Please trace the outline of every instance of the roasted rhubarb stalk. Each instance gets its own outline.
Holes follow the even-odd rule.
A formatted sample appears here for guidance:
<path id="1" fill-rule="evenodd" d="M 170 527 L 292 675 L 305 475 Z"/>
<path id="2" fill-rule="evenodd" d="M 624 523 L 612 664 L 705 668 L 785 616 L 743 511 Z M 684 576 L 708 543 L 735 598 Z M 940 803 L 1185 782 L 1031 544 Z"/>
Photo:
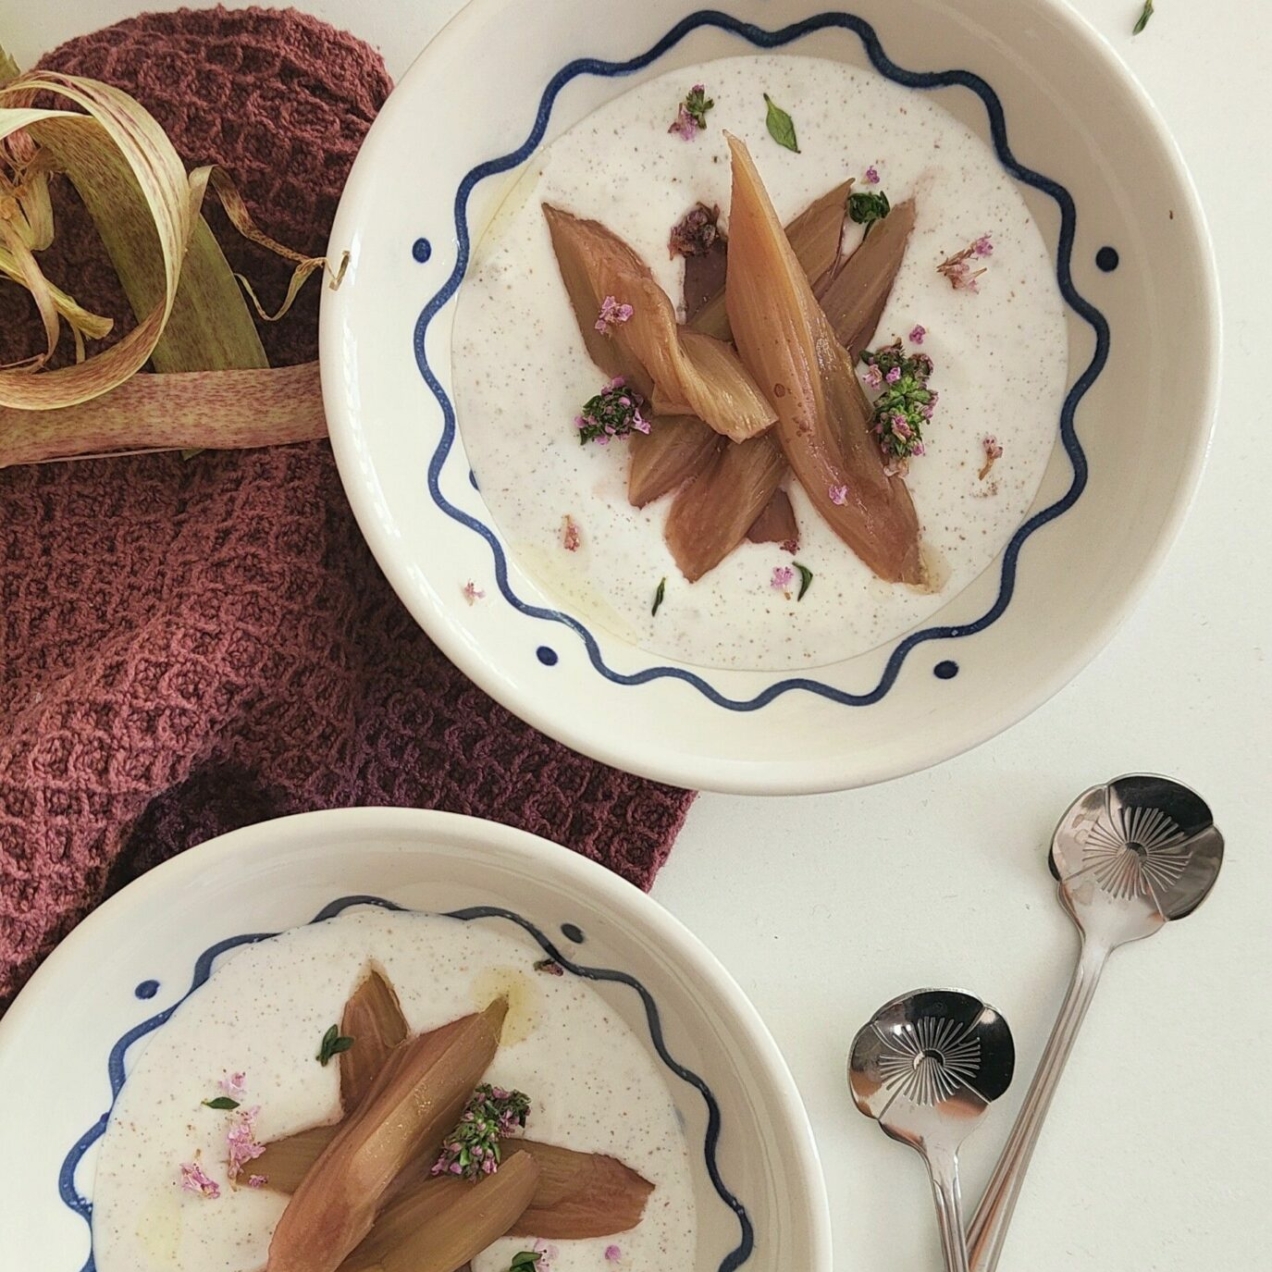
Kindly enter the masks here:
<path id="1" fill-rule="evenodd" d="M 305 1177 L 341 1128 L 342 1122 L 328 1125 L 316 1126 L 268 1144 L 264 1152 L 253 1164 L 253 1170 L 265 1178 L 267 1187 L 271 1190 L 289 1194 L 296 1191 Z"/>
<path id="2" fill-rule="evenodd" d="M 876 575 L 886 580 L 920 584 L 924 579 L 917 517 L 903 480 L 885 474 L 883 458 L 869 431 L 871 411 L 847 354 L 841 347 L 785 235 L 744 143 L 730 136 L 733 175 L 726 301 L 731 325 L 742 359 L 770 397 L 779 419 L 773 434 L 816 510 Z M 752 511 L 747 527 L 758 513 L 762 504 Z"/>
<path id="3" fill-rule="evenodd" d="M 342 1107 L 347 1115 L 356 1109 L 393 1049 L 405 1040 L 408 1029 L 394 990 L 377 970 L 371 969 L 346 1003 L 340 1026 L 341 1035 L 354 1039 L 354 1045 L 339 1056 Z"/>
<path id="4" fill-rule="evenodd" d="M 510 1228 L 510 1234 L 563 1240 L 606 1236 L 632 1229 L 639 1223 L 654 1185 L 618 1160 L 605 1155 L 584 1153 L 533 1141 L 514 1139 L 504 1142 L 504 1170 L 520 1153 L 533 1157 L 540 1171 L 537 1185 L 527 1208 Z"/>
<path id="5" fill-rule="evenodd" d="M 746 536 L 749 541 L 759 543 L 772 542 L 791 545 L 792 551 L 798 543 L 798 527 L 789 497 L 784 490 L 778 488 L 748 530 Z"/>
<path id="6" fill-rule="evenodd" d="M 654 418 L 649 435 L 634 431 L 628 440 L 630 455 L 628 494 L 630 504 L 639 507 L 675 489 L 697 473 L 715 453 L 730 443 L 694 416 L 663 416 Z"/>
<path id="7" fill-rule="evenodd" d="M 775 491 L 787 466 L 779 447 L 767 434 L 743 443 L 731 443 L 677 493 L 665 526 L 665 539 L 682 574 L 693 583 L 721 562 L 742 540 Z"/>
<path id="8" fill-rule="evenodd" d="M 795 254 L 810 281 L 815 283 L 828 280 L 838 260 L 846 215 L 846 205 L 853 183 L 850 178 L 820 197 L 788 224 L 786 233 Z M 690 322 L 693 329 L 723 340 L 732 339 L 726 306 L 725 289 L 723 284 L 717 293 L 697 310 Z"/>
<path id="9" fill-rule="evenodd" d="M 347 1118 L 293 1194 L 272 1235 L 266 1272 L 333 1272 L 367 1234 L 386 1191 L 408 1162 L 438 1154 L 445 1135 L 454 1127 L 476 1085 L 495 1054 L 507 1009 L 507 999 L 499 998 L 485 1010 L 402 1044 L 393 1051 L 357 1110 Z M 444 1270 L 450 1272 L 469 1256 L 463 1254 Z"/>
<path id="10" fill-rule="evenodd" d="M 814 291 L 823 311 L 855 366 L 861 352 L 871 344 L 901 266 L 915 221 L 915 205 L 912 199 L 894 206 L 888 216 L 872 224 L 869 233 L 839 269 L 814 286 Z"/>
<path id="11" fill-rule="evenodd" d="M 628 381 L 651 401 L 655 414 L 689 414 L 697 416 L 718 432 L 739 441 L 765 431 L 774 421 L 774 411 L 728 344 L 678 327 L 674 308 L 645 265 L 626 243 L 599 223 L 544 205 L 554 248 L 580 328 L 592 358 L 610 374 L 629 374 L 628 362 L 638 362 L 644 374 Z M 594 330 L 606 297 L 632 309 L 629 318 L 611 325 L 607 335 Z"/>
<path id="12" fill-rule="evenodd" d="M 342 1272 L 453 1272 L 511 1229 L 528 1206 L 540 1178 L 540 1168 L 533 1155 L 523 1153 L 509 1158 L 498 1171 L 474 1182 L 442 1177 L 403 1195 L 386 1207 L 365 1238 L 339 1266 Z"/>

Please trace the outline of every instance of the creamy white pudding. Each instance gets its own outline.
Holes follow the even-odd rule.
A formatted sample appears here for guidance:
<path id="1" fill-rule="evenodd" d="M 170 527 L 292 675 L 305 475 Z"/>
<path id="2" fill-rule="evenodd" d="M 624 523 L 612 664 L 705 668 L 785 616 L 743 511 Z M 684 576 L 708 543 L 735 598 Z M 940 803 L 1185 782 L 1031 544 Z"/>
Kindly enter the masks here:
<path id="1" fill-rule="evenodd" d="M 839 62 L 783 54 L 728 58 L 678 70 L 638 86 L 584 119 L 534 156 L 475 250 L 458 302 L 453 341 L 454 388 L 460 433 L 484 499 L 513 557 L 566 609 L 659 655 L 703 666 L 769 669 L 810 668 L 869 650 L 920 623 L 986 569 L 1021 523 L 1036 493 L 1057 433 L 1068 363 L 1066 319 L 1050 255 L 1023 199 L 989 145 L 929 97 Z M 588 357 L 558 271 L 541 206 L 546 202 L 603 223 L 641 254 L 671 298 L 680 297 L 683 261 L 668 254 L 668 232 L 698 202 L 719 206 L 726 231 L 731 183 L 725 131 L 747 142 L 783 222 L 843 180 L 917 203 L 917 224 L 872 347 L 924 330 L 921 348 L 936 364 L 930 383 L 941 399 L 908 476 L 936 586 L 924 591 L 880 581 L 814 512 L 796 481 L 786 479 L 801 534 L 795 558 L 775 544 L 743 544 L 696 584 L 685 582 L 662 538 L 670 495 L 637 510 L 627 501 L 627 443 L 580 445 L 574 418 L 607 379 Z M 976 291 L 953 287 L 937 266 L 986 234 L 993 243 Z M 667 130 L 682 96 L 697 82 L 714 102 L 705 128 L 689 141 Z M 800 152 L 781 148 L 766 131 L 765 93 L 794 119 Z M 797 561 L 814 574 L 806 595 L 773 588 L 773 571 Z M 995 436 L 1003 452 L 983 478 L 986 436 Z M 577 528 L 577 549 L 566 549 L 565 517 Z M 844 241 L 849 250 L 863 232 L 850 222 Z M 664 601 L 654 615 L 651 602 L 665 577 Z"/>
<path id="2" fill-rule="evenodd" d="M 102 1140 L 92 1195 L 94 1255 L 98 1272 L 254 1272 L 264 1266 L 269 1240 L 287 1199 L 264 1188 L 243 1186 L 251 1164 L 233 1185 L 226 1170 L 226 1133 L 234 1114 L 204 1107 L 226 1074 L 244 1074 L 243 1106 L 258 1106 L 255 1135 L 264 1142 L 340 1117 L 337 1064 L 320 1065 L 315 1058 L 321 1038 L 372 963 L 394 984 L 411 1032 L 430 1030 L 481 1008 L 502 993 L 510 1000 L 502 1044 L 484 1080 L 531 1096 L 527 1135 L 564 1147 L 615 1156 L 655 1185 L 639 1226 L 609 1238 L 554 1242 L 553 1272 L 585 1272 L 608 1267 L 693 1272 L 697 1224 L 686 1144 L 660 1067 L 648 1048 L 582 979 L 533 970 L 543 951 L 534 943 L 483 921 L 473 922 L 366 907 L 224 954 L 208 982 L 188 999 L 135 1056 Z M 500 1239 L 474 1260 L 474 1272 L 505 1272 L 514 1254 L 535 1244 L 523 1237 Z M 214 1199 L 181 1188 L 180 1166 L 195 1160 L 220 1192 Z M 609 1245 L 619 1246 L 620 1261 L 605 1258 Z"/>

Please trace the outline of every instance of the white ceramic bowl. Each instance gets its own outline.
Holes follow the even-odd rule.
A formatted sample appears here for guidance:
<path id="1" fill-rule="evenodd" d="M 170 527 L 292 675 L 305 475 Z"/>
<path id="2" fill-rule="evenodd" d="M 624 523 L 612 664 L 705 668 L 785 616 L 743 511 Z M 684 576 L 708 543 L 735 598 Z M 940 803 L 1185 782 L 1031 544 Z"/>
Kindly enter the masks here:
<path id="1" fill-rule="evenodd" d="M 599 865 L 528 833 L 456 815 L 400 809 L 359 809 L 306 814 L 250 827 L 197 847 L 150 872 L 94 912 L 49 958 L 0 1024 L 0 1089 L 9 1092 L 3 1119 L 7 1152 L 0 1160 L 0 1217 L 5 1267 L 80 1272 L 87 1264 L 96 1141 L 125 1074 L 153 1029 L 213 964 L 213 949 L 243 934 L 275 932 L 306 923 L 343 898 L 372 896 L 412 909 L 442 912 L 477 906 L 513 910 L 579 967 L 613 969 L 623 978 L 594 980 L 594 988 L 650 1047 L 685 1124 L 699 1215 L 698 1268 L 703 1272 L 831 1272 L 828 1209 L 811 1130 L 792 1080 L 766 1029 L 729 975 L 705 948 L 655 902 Z M 516 932 L 508 918 L 476 920 Z M 688 1077 L 671 1071 L 670 1059 L 688 1071 Z"/>
<path id="2" fill-rule="evenodd" d="M 325 399 L 336 458 L 359 523 L 398 594 L 437 644 L 485 690 L 534 725 L 593 757 L 680 785 L 749 792 L 796 792 L 848 787 L 910 772 L 961 752 L 1016 722 L 1058 690 L 1099 650 L 1134 604 L 1175 534 L 1199 476 L 1210 433 L 1218 367 L 1219 321 L 1211 251 L 1198 200 L 1174 145 L 1141 90 L 1097 34 L 1055 0 L 859 0 L 849 13 L 827 13 L 816 0 L 729 0 L 705 14 L 678 0 L 623 4 L 583 0 L 474 0 L 418 59 L 370 132 L 341 204 L 329 249 L 350 259 L 342 287 L 324 294 L 321 353 Z M 757 44 L 868 65 L 930 95 L 997 145 L 1051 247 L 1069 306 L 1071 392 L 1048 467 L 1029 518 L 990 568 L 921 627 L 871 652 L 805 673 L 714 671 L 667 662 L 561 609 L 506 550 L 470 475 L 451 409 L 450 335 L 455 293 L 469 255 L 525 155 L 640 79 L 698 61 L 750 51 Z M 460 588 L 471 577 L 488 593 L 482 604 L 465 605 Z"/>

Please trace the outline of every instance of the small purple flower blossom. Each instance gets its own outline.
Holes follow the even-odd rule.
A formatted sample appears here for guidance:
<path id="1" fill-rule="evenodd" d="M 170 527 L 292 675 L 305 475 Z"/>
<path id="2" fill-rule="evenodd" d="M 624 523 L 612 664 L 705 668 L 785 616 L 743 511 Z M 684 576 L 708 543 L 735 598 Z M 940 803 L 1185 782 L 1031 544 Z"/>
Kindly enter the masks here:
<path id="1" fill-rule="evenodd" d="M 848 485 L 833 485 L 828 488 L 828 494 L 832 503 L 838 506 L 842 506 L 847 503 L 848 495 Z"/>
<path id="2" fill-rule="evenodd" d="M 868 365 L 862 376 L 863 380 L 867 387 L 876 390 L 882 387 L 883 381 L 882 374 L 877 366 L 873 365 Z"/>
<path id="3" fill-rule="evenodd" d="M 886 465 L 885 472 L 890 476 L 905 472 L 909 457 L 923 454 L 922 428 L 931 417 L 937 395 L 926 386 L 934 364 L 924 352 L 907 352 L 898 338 L 893 344 L 862 354 L 862 359 L 881 382 L 882 391 L 875 400 L 871 431 L 877 439 Z"/>
<path id="4" fill-rule="evenodd" d="M 446 1174 L 472 1179 L 497 1172 L 501 1159 L 500 1141 L 523 1129 L 529 1112 L 529 1098 L 519 1091 L 512 1092 L 485 1084 L 477 1087 L 457 1125 L 444 1142 L 441 1152 L 430 1173 L 435 1176 Z"/>
<path id="5" fill-rule="evenodd" d="M 620 1260 L 622 1256 L 620 1247 L 614 1244 L 607 1246 L 604 1255 L 605 1259 L 610 1262 L 616 1262 Z"/>
<path id="6" fill-rule="evenodd" d="M 217 1199 L 220 1195 L 220 1186 L 206 1174 L 198 1162 L 180 1163 L 180 1179 L 182 1189 L 208 1199 Z"/>
<path id="7" fill-rule="evenodd" d="M 867 168 L 864 178 L 867 183 L 872 185 L 876 185 L 880 183 L 880 177 L 876 166 L 873 165 Z"/>
<path id="8" fill-rule="evenodd" d="M 640 412 L 645 400 L 634 391 L 627 389 L 624 377 L 618 375 L 603 390 L 584 404 L 583 413 L 575 418 L 575 424 L 579 430 L 581 443 L 593 440 L 605 446 L 613 436 L 627 436 L 633 430 L 648 433 L 651 428 Z"/>
<path id="9" fill-rule="evenodd" d="M 977 257 L 986 257 L 993 254 L 994 248 L 990 234 L 987 233 L 981 236 L 974 242 L 973 247 L 974 252 Z"/>
<path id="10" fill-rule="evenodd" d="M 794 570 L 788 566 L 780 566 L 773 569 L 770 586 L 773 590 L 786 591 L 791 585 L 794 579 Z"/>
<path id="11" fill-rule="evenodd" d="M 266 1185 L 268 1181 L 268 1177 L 260 1174 L 250 1174 L 248 1181 L 248 1186 L 252 1188 L 260 1188 Z"/>
<path id="12" fill-rule="evenodd" d="M 921 345 L 925 340 L 927 333 L 925 328 L 921 325 L 916 324 L 909 333 L 909 340 L 916 345 Z"/>
<path id="13" fill-rule="evenodd" d="M 676 133 L 685 141 L 693 140 L 698 131 L 706 127 L 706 114 L 714 105 L 714 101 L 705 96 L 705 84 L 695 84 L 679 105 L 676 118 L 668 129 L 668 133 Z"/>
<path id="14" fill-rule="evenodd" d="M 475 604 L 477 600 L 485 598 L 485 591 L 479 588 L 471 578 L 465 585 L 462 590 L 463 595 L 466 601 L 470 606 Z"/>
<path id="15" fill-rule="evenodd" d="M 234 1072 L 223 1077 L 217 1084 L 221 1092 L 228 1097 L 241 1102 L 246 1094 L 245 1080 L 247 1076 L 242 1072 Z"/>
<path id="16" fill-rule="evenodd" d="M 246 1163 L 264 1154 L 266 1146 L 257 1140 L 255 1134 L 255 1119 L 259 1112 L 259 1107 L 255 1106 L 249 1109 L 240 1109 L 235 1112 L 226 1135 L 227 1143 L 227 1172 L 230 1179 L 236 1181 Z"/>
<path id="17" fill-rule="evenodd" d="M 630 320 L 634 312 L 633 305 L 619 302 L 614 296 L 610 295 L 605 297 L 602 303 L 597 320 L 594 325 L 595 329 L 603 335 L 611 335 L 614 326 L 625 323 Z"/>

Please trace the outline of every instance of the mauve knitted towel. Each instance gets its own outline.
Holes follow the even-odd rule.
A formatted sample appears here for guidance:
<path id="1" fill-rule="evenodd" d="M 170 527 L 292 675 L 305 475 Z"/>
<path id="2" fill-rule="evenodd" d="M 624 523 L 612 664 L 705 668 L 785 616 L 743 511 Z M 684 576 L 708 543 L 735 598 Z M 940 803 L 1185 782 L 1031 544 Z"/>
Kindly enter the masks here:
<path id="1" fill-rule="evenodd" d="M 239 826 L 302 810 L 366 803 L 439 808 L 492 818 L 554 838 L 647 888 L 666 856 L 694 796 L 613 771 L 545 738 L 488 699 L 435 649 L 396 599 L 361 539 L 325 442 L 245 452 L 204 453 L 185 463 L 172 453 L 0 470 L 0 1011 L 56 942 L 110 892 L 183 848 Z M 188 164 L 216 161 L 231 171 L 261 227 L 296 250 L 320 254 L 354 154 L 391 85 L 378 54 L 356 39 L 295 11 L 217 9 L 142 16 L 64 45 L 41 65 L 105 81 L 131 92 L 157 117 Z M 43 265 L 82 302 L 130 324 L 129 311 L 86 217 L 58 192 L 59 234 Z M 291 316 L 261 330 L 273 366 L 316 357 L 317 286 L 311 280 Z M 216 207 L 208 217 L 234 266 L 256 281 L 267 305 L 281 296 L 289 268 L 233 235 Z M 34 307 L 19 287 L 0 281 L 0 363 L 34 351 L 40 337 Z"/>

